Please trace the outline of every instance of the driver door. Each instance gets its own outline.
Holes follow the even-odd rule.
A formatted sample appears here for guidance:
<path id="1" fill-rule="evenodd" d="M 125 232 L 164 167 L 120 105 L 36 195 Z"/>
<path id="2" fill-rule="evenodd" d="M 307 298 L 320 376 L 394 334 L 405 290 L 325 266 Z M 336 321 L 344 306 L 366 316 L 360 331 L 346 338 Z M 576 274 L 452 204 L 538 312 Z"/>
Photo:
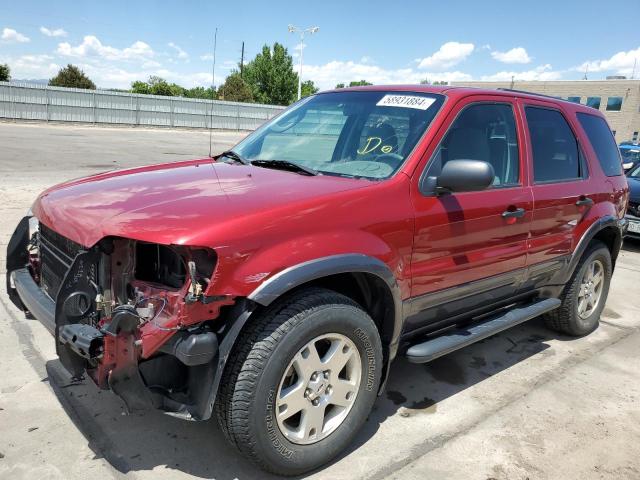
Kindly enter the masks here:
<path id="1" fill-rule="evenodd" d="M 412 299 L 410 303 L 410 315 L 404 331 L 420 330 L 447 322 L 457 315 L 498 302 L 515 294 L 525 272 L 527 248 L 533 204 L 524 161 L 522 123 L 515 100 L 509 97 L 478 96 L 462 100 L 450 113 L 434 141 L 438 146 L 427 151 L 429 161 L 415 172 L 421 177 L 412 183 L 412 197 L 415 210 L 415 235 L 412 259 Z M 430 176 L 437 176 L 444 163 L 454 159 L 486 160 L 493 166 L 495 174 L 494 184 L 485 190 L 426 196 L 421 189 L 421 181 Z"/>

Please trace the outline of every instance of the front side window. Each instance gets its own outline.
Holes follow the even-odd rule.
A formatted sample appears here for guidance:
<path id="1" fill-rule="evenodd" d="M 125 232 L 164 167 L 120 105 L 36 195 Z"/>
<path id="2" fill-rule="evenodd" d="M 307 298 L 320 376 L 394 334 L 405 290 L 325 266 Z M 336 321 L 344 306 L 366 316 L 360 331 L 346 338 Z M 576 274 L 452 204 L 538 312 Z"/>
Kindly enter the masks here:
<path id="1" fill-rule="evenodd" d="M 620 111 L 622 106 L 622 101 L 623 101 L 622 97 L 608 97 L 607 102 L 606 110 L 609 111 Z"/>
<path id="2" fill-rule="evenodd" d="M 568 99 L 569 102 L 578 103 L 578 105 L 581 101 L 581 97 L 579 96 L 572 96 L 568 97 Z"/>
<path id="3" fill-rule="evenodd" d="M 622 175 L 622 163 L 620 158 L 619 151 L 611 131 L 606 122 L 603 118 L 592 115 L 581 113 L 577 113 L 577 117 L 589 140 L 594 150 L 605 175 L 610 176 Z"/>
<path id="4" fill-rule="evenodd" d="M 534 182 L 560 182 L 582 178 L 584 174 L 581 156 L 576 138 L 564 117 L 558 110 L 527 106 L 525 110 L 530 136 L 533 156 Z"/>
<path id="5" fill-rule="evenodd" d="M 399 169 L 432 122 L 444 100 L 443 95 L 411 92 L 371 91 L 348 91 L 315 95 L 295 105 L 241 142 L 234 150 L 246 160 L 279 160 L 293 162 L 324 174 L 374 179 L 386 179 Z"/>
<path id="6" fill-rule="evenodd" d="M 428 169 L 427 176 L 438 176 L 444 164 L 450 160 L 460 159 L 485 161 L 493 166 L 495 175 L 493 185 L 494 187 L 517 185 L 519 181 L 519 155 L 516 125 L 512 106 L 507 104 L 475 104 L 465 108 L 458 116 L 451 126 L 432 157 Z"/>
<path id="7" fill-rule="evenodd" d="M 599 109 L 601 104 L 601 97 L 597 97 L 593 96 L 595 97 L 588 97 L 586 103 L 586 105 L 595 109 Z"/>

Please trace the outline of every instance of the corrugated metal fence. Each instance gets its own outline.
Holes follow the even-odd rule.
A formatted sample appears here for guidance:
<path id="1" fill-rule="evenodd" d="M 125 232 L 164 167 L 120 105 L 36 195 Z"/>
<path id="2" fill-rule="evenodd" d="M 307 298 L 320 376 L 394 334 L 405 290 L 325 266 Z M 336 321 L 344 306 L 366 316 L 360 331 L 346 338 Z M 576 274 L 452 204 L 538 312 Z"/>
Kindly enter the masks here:
<path id="1" fill-rule="evenodd" d="M 283 107 L 278 106 L 160 96 L 135 94 L 98 90 L 89 90 L 55 87 L 33 84 L 0 82 L 0 118 L 85 123 L 174 127 L 207 128 L 234 130 L 254 130 L 267 120 L 279 113 Z"/>

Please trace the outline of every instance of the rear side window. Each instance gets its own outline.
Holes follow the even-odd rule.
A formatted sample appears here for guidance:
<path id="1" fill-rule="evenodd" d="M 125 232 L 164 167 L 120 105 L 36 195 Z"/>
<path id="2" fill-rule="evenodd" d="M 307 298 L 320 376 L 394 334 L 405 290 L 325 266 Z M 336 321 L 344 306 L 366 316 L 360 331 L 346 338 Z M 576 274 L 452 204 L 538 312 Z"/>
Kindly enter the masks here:
<path id="1" fill-rule="evenodd" d="M 583 113 L 577 113 L 577 117 L 589 140 L 596 154 L 605 175 L 610 176 L 615 176 L 622 175 L 622 167 L 618 149 L 611 131 L 603 118 Z"/>
<path id="2" fill-rule="evenodd" d="M 534 182 L 559 182 L 578 179 L 585 176 L 582 159 L 576 138 L 564 117 L 559 111 L 544 108 L 532 107 L 526 107 L 525 111 L 532 145 L 533 152 Z"/>

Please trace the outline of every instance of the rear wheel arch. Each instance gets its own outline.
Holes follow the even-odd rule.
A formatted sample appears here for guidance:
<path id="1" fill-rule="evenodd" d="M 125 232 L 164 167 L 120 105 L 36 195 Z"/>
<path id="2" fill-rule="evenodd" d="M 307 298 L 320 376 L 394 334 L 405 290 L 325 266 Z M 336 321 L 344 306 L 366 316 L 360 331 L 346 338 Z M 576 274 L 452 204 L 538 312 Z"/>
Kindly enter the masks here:
<path id="1" fill-rule="evenodd" d="M 613 267 L 614 265 L 622 244 L 622 232 L 619 219 L 611 215 L 606 215 L 595 221 L 583 234 L 579 240 L 570 260 L 570 265 L 565 274 L 564 283 L 568 282 L 580 261 L 594 241 L 599 241 L 605 244 L 610 251 Z"/>
<path id="2" fill-rule="evenodd" d="M 594 241 L 600 241 L 607 247 L 611 255 L 612 262 L 614 265 L 623 241 L 620 229 L 614 226 L 606 226 L 595 234 L 591 240 L 590 243 Z"/>

